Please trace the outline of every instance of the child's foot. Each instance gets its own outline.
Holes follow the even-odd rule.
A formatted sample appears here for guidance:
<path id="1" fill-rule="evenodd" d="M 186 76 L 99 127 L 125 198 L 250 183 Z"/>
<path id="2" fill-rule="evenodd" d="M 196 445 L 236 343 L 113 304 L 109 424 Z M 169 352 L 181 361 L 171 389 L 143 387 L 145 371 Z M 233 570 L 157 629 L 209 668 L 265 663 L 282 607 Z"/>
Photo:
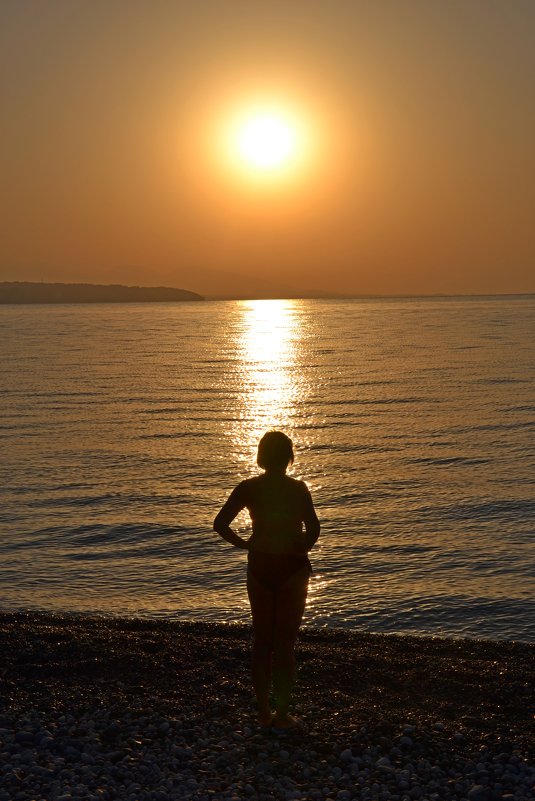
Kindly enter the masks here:
<path id="1" fill-rule="evenodd" d="M 288 729 L 296 727 L 302 725 L 298 719 L 287 713 L 284 714 L 277 711 L 272 718 L 271 724 L 274 728 L 279 729 Z"/>
<path id="2" fill-rule="evenodd" d="M 264 727 L 268 727 L 272 725 L 273 720 L 273 716 L 270 709 L 264 710 L 258 713 L 258 722 L 260 726 Z"/>

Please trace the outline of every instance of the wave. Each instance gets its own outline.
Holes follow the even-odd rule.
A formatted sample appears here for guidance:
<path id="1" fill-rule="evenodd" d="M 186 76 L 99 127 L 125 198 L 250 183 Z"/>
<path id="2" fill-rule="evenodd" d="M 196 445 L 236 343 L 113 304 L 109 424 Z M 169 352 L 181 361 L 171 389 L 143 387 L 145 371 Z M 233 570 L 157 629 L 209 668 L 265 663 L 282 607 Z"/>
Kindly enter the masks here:
<path id="1" fill-rule="evenodd" d="M 404 459 L 406 462 L 414 464 L 425 464 L 439 466 L 453 466 L 457 465 L 462 466 L 472 466 L 488 464 L 493 460 L 488 458 L 484 458 L 457 456 L 453 456 L 449 457 L 416 457 Z"/>

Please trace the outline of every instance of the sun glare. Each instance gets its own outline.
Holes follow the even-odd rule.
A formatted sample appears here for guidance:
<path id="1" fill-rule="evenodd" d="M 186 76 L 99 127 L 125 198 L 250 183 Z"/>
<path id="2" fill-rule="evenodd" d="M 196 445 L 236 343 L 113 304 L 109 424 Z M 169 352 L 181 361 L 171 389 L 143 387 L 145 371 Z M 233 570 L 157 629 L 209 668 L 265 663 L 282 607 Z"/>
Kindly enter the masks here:
<path id="1" fill-rule="evenodd" d="M 309 136 L 305 122 L 294 110 L 281 103 L 260 102 L 245 105 L 227 118 L 224 134 L 220 141 L 225 150 L 224 161 L 245 178 L 270 182 L 273 178 L 277 182 L 291 178 L 301 172 L 309 149 Z"/>
<path id="2" fill-rule="evenodd" d="M 248 164 L 255 168 L 268 170 L 280 167 L 287 163 L 295 153 L 296 145 L 296 132 L 288 122 L 282 118 L 273 114 L 259 114 L 245 121 L 238 130 L 237 142 L 238 152 L 241 158 Z"/>
<path id="3" fill-rule="evenodd" d="M 225 184 L 230 188 L 233 184 L 236 189 L 264 193 L 284 191 L 299 187 L 316 166 L 321 162 L 321 138 L 316 117 L 312 115 L 310 107 L 303 105 L 297 100 L 277 98 L 258 98 L 221 104 L 213 120 L 206 126 L 208 147 L 215 158 L 213 163 L 224 177 Z"/>

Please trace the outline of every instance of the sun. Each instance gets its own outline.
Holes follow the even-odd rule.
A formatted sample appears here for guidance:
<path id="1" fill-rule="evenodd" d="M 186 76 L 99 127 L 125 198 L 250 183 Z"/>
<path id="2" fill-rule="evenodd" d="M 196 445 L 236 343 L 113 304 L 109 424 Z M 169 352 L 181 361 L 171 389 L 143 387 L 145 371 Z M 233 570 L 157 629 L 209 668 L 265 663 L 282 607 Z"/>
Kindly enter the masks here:
<path id="1" fill-rule="evenodd" d="M 257 113 L 241 121 L 236 132 L 236 143 L 237 153 L 241 161 L 255 170 L 268 171 L 279 169 L 290 164 L 296 154 L 298 142 L 297 131 L 290 121 L 280 115 L 272 113 Z"/>
<path id="2" fill-rule="evenodd" d="M 222 103 L 207 130 L 207 142 L 215 159 L 213 163 L 221 174 L 228 188 L 235 187 L 237 191 L 266 193 L 297 190 L 308 178 L 318 161 L 318 134 L 317 121 L 311 115 L 308 107 L 295 100 L 261 98 L 248 100 L 237 98 L 232 104 Z"/>

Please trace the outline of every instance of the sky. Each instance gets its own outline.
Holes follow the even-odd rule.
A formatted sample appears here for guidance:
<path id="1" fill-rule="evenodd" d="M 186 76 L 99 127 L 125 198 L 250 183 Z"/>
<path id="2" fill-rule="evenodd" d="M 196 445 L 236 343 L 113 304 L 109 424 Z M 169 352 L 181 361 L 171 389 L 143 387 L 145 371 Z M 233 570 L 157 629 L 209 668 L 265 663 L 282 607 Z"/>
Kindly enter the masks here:
<path id="1" fill-rule="evenodd" d="M 206 294 L 245 297 L 307 296 L 317 294 L 535 293 L 535 4 L 530 0 L 246 0 L 46 0 L 0 0 L 0 280 L 62 281 L 177 286 Z M 275 169 L 258 169 L 246 161 L 235 144 L 243 121 L 267 111 L 282 118 L 294 137 L 293 158 Z"/>

